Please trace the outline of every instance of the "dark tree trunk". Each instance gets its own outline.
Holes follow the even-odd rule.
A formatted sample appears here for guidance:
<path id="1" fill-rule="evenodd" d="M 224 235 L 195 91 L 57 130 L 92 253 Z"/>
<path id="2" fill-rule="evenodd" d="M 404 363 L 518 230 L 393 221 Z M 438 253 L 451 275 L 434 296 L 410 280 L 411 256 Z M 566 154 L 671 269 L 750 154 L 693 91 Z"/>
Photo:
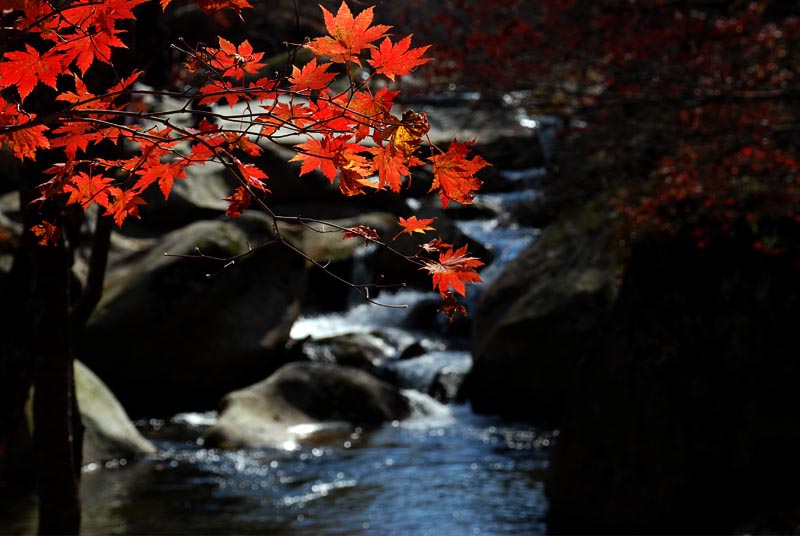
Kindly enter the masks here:
<path id="1" fill-rule="evenodd" d="M 30 354 L 24 347 L 26 338 L 30 338 L 29 327 L 26 321 L 28 317 L 23 306 L 30 270 L 29 257 L 19 250 L 12 269 L 6 280 L 4 288 L 0 288 L 0 367 L 0 501 L 3 492 L 12 491 L 22 484 L 30 484 L 30 472 L 32 465 L 28 424 L 25 420 L 25 405 L 28 398 L 33 379 L 33 366 Z"/>
<path id="2" fill-rule="evenodd" d="M 33 304 L 31 354 L 34 358 L 34 393 L 33 406 L 34 428 L 34 461 L 38 485 L 39 505 L 39 534 L 77 534 L 80 526 L 80 510 L 78 484 L 80 460 L 76 460 L 76 451 L 73 432 L 74 390 L 73 363 L 69 340 L 69 292 L 70 260 L 65 245 L 61 242 L 56 246 L 31 248 L 31 300 Z"/>
<path id="3" fill-rule="evenodd" d="M 70 282 L 72 258 L 63 239 L 53 246 L 39 246 L 30 229 L 47 217 L 59 221 L 58 207 L 29 203 L 36 195 L 32 187 L 22 184 L 21 191 L 25 230 L 22 241 L 22 257 L 26 257 L 29 270 L 22 306 L 25 311 L 26 338 L 18 341 L 21 351 L 26 352 L 33 369 L 33 461 L 39 500 L 39 534 L 78 534 L 80 526 L 79 488 L 81 436 L 73 434 L 76 406 L 74 398 L 73 357 L 70 346 Z"/>

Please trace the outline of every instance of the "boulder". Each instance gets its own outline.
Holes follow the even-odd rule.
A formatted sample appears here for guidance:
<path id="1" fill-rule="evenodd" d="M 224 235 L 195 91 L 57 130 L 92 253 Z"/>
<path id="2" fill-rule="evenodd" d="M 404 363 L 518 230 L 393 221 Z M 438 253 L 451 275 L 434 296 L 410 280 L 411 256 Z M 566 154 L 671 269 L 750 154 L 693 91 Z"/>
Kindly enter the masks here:
<path id="1" fill-rule="evenodd" d="M 410 414 L 410 403 L 397 389 L 358 369 L 322 363 L 289 363 L 265 380 L 225 396 L 221 403 L 219 421 L 204 433 L 205 444 L 214 447 L 234 448 L 247 447 L 267 447 L 284 448 L 303 440 L 308 430 L 351 429 L 348 423 L 364 426 L 376 426 L 383 422 L 404 419 Z M 327 426 L 313 426 L 322 423 Z"/>
<path id="2" fill-rule="evenodd" d="M 442 369 L 436 373 L 431 384 L 428 389 L 428 395 L 440 402 L 445 403 L 453 401 L 459 402 L 462 401 L 460 395 L 462 387 L 469 369 L 458 366 L 449 366 Z"/>
<path id="3" fill-rule="evenodd" d="M 315 362 L 332 363 L 358 368 L 374 374 L 388 361 L 411 358 L 425 352 L 423 345 L 413 336 L 404 331 L 393 328 L 384 328 L 380 330 L 348 332 L 328 337 L 309 339 L 302 342 L 302 352 L 310 360 Z"/>
<path id="4" fill-rule="evenodd" d="M 610 247 L 611 233 L 600 224 L 573 219 L 548 227 L 541 237 L 512 262 L 484 289 L 476 310 L 473 328 L 473 367 L 462 389 L 476 412 L 500 414 L 504 416 L 557 423 L 560 419 L 575 366 L 581 358 L 595 349 L 597 335 L 605 324 L 610 307 L 614 302 L 618 287 L 616 272 L 618 262 Z"/>
<path id="5" fill-rule="evenodd" d="M 134 459 L 157 452 L 155 446 L 140 434 L 131 421 L 120 403 L 104 383 L 80 361 L 74 360 L 74 375 L 76 394 L 84 431 L 82 454 L 82 464 L 101 463 L 118 459 Z M 33 391 L 32 389 L 26 405 L 26 418 L 19 421 L 19 428 L 9 449 L 9 459 L 13 460 L 15 465 L 10 473 L 13 481 L 19 483 L 33 481 L 34 475 L 32 463 L 33 441 L 32 403 Z"/>
<path id="6" fill-rule="evenodd" d="M 130 459 L 157 452 L 155 446 L 141 435 L 130 420 L 123 407 L 103 382 L 81 362 L 76 360 L 74 365 L 75 375 L 76 394 L 84 428 L 84 437 L 82 459 L 82 464 L 101 463 L 109 460 L 123 458 Z"/>
<path id="7" fill-rule="evenodd" d="M 237 260 L 226 268 L 218 260 L 169 256 L 163 254 L 194 255 L 198 250 L 205 255 L 224 259 L 243 253 L 271 239 L 271 219 L 253 212 L 232 221 L 225 220 L 197 222 L 167 234 L 144 251 L 116 264 L 108 274 L 106 289 L 79 342 L 80 355 L 111 387 L 126 407 L 135 414 L 172 412 L 211 408 L 222 395 L 268 374 L 283 364 L 285 343 L 292 323 L 298 314 L 305 283 L 305 264 L 302 258 L 280 245 L 269 246 Z"/>
<path id="8" fill-rule="evenodd" d="M 800 362 L 797 355 L 797 320 L 800 316 L 800 268 L 796 254 L 766 255 L 754 250 L 749 240 L 719 239 L 701 250 L 691 243 L 665 239 L 634 248 L 608 327 L 590 359 L 579 362 L 547 481 L 551 531 L 606 532 L 731 532 L 738 526 L 764 526 L 764 512 L 797 511 L 800 493 L 796 484 L 800 476 L 800 397 Z M 797 522 L 775 525 L 765 532 L 780 532 Z"/>

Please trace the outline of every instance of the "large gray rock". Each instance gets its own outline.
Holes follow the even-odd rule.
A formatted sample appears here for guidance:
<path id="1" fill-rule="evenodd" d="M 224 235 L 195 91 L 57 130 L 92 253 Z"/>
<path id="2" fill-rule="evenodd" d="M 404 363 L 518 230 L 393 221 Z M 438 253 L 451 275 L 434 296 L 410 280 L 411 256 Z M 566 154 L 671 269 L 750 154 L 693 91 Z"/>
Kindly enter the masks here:
<path id="1" fill-rule="evenodd" d="M 551 530 L 590 533 L 626 532 L 725 533 L 758 518 L 765 512 L 796 508 L 800 501 L 797 482 L 800 477 L 800 366 L 797 349 L 797 320 L 800 316 L 800 268 L 795 254 L 769 256 L 754 251 L 749 240 L 722 239 L 701 250 L 691 243 L 659 240 L 634 249 L 607 329 L 593 354 L 578 365 L 560 435 L 552 457 L 546 492 L 550 500 Z M 762 515 L 760 532 L 791 532 L 797 525 L 779 523 L 765 529 Z"/>
<path id="2" fill-rule="evenodd" d="M 110 390 L 95 374 L 79 361 L 74 362 L 76 394 L 83 424 L 85 429 L 82 458 L 82 464 L 99 463 L 114 459 L 124 458 L 129 459 L 156 452 L 155 446 L 141 435 L 130 420 L 125 410 Z"/>
<path id="3" fill-rule="evenodd" d="M 140 434 L 115 396 L 101 380 L 80 361 L 74 360 L 74 379 L 77 399 L 84 431 L 82 451 L 82 464 L 101 463 L 118 459 L 134 459 L 157 452 L 155 446 Z M 19 429 L 14 436 L 14 442 L 9 446 L 10 459 L 14 460 L 15 466 L 11 474 L 15 481 L 23 482 L 34 479 L 34 472 L 32 464 L 33 440 L 32 434 L 35 425 L 32 418 L 33 389 L 26 405 L 26 418 L 19 421 Z"/>
<path id="4" fill-rule="evenodd" d="M 578 361 L 596 347 L 596 335 L 605 322 L 618 288 L 616 275 L 617 261 L 610 248 L 611 233 L 593 220 L 588 223 L 577 219 L 559 223 L 546 229 L 542 236 L 507 267 L 484 290 L 477 308 L 473 329 L 473 367 L 464 386 L 464 392 L 476 411 L 529 419 L 558 422 L 562 413 L 567 389 Z"/>
<path id="5" fill-rule="evenodd" d="M 298 313 L 305 282 L 305 264 L 301 257 L 278 245 L 273 245 L 243 258 L 223 270 L 221 261 L 167 256 L 163 253 L 187 255 L 195 253 L 197 248 L 205 255 L 226 258 L 243 253 L 272 238 L 270 220 L 255 212 L 233 221 L 200 221 L 167 234 L 148 249 L 117 264 L 108 275 L 106 289 L 81 339 L 80 355 L 111 387 L 132 412 L 164 412 L 212 407 L 224 393 L 265 376 L 282 364 L 290 327 Z"/>
<path id="6" fill-rule="evenodd" d="M 343 423 L 363 425 L 377 425 L 383 422 L 406 418 L 410 412 L 409 402 L 397 389 L 358 369 L 319 363 L 289 363 L 265 380 L 227 395 L 222 400 L 218 422 L 207 430 L 204 436 L 207 445 L 229 448 L 246 447 L 280 447 L 303 440 L 307 429 L 318 430 L 327 428 L 317 426 L 305 427 L 300 425 L 327 423 L 332 429 L 339 429 Z"/>

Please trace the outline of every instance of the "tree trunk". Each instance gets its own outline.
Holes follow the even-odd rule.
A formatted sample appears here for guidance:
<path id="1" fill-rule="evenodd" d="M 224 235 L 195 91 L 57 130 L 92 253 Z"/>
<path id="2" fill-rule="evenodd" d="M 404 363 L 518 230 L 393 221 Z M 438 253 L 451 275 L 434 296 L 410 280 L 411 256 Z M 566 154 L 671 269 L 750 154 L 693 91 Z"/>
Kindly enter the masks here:
<path id="1" fill-rule="evenodd" d="M 31 276 L 31 290 L 33 307 L 32 330 L 34 335 L 31 348 L 34 359 L 34 396 L 33 405 L 34 427 L 34 460 L 38 484 L 39 504 L 39 534 L 77 534 L 80 526 L 80 508 L 78 483 L 80 460 L 76 460 L 75 437 L 73 433 L 74 389 L 73 366 L 69 337 L 69 282 L 70 268 L 69 255 L 62 241 L 56 246 L 31 248 L 32 269 Z"/>
<path id="2" fill-rule="evenodd" d="M 30 273 L 29 258 L 19 250 L 4 287 L 0 291 L 0 373 L 0 493 L 16 493 L 19 485 L 30 485 L 30 473 L 32 465 L 29 430 L 25 417 L 25 406 L 28 399 L 33 379 L 33 364 L 26 346 L 31 337 L 27 315 L 23 305 Z"/>

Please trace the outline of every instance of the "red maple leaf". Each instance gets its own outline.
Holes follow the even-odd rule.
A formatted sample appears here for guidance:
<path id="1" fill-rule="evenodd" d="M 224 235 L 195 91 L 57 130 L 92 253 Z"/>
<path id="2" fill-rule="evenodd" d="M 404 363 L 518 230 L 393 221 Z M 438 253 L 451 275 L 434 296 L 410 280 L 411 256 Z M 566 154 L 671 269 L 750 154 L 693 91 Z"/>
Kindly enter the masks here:
<path id="1" fill-rule="evenodd" d="M 399 93 L 390 91 L 385 87 L 380 89 L 373 95 L 371 90 L 367 87 L 352 95 L 345 93 L 338 95 L 333 101 L 347 112 L 345 114 L 355 126 L 355 140 L 359 141 L 367 137 L 370 133 L 370 129 L 377 127 L 383 127 L 386 123 L 395 121 L 390 112 L 394 104 L 394 100 Z M 374 136 L 376 143 L 381 144 L 379 137 Z"/>
<path id="2" fill-rule="evenodd" d="M 363 194 L 365 188 L 377 189 L 379 186 L 368 179 L 372 173 L 372 163 L 365 157 L 358 153 L 367 152 L 368 149 L 357 144 L 346 144 L 338 154 L 336 162 L 337 166 L 340 171 L 339 178 L 339 188 L 342 194 L 346 196 L 351 196 Z"/>
<path id="3" fill-rule="evenodd" d="M 74 105 L 74 109 L 81 109 L 92 108 L 98 105 L 96 102 L 84 102 L 93 100 L 96 97 L 93 93 L 89 92 L 83 80 L 78 75 L 73 75 L 75 86 L 75 91 L 62 91 L 56 98 L 56 100 L 68 102 Z"/>
<path id="4" fill-rule="evenodd" d="M 184 160 L 178 160 L 178 161 L 162 163 L 160 162 L 148 163 L 141 169 L 137 170 L 136 174 L 142 176 L 135 184 L 133 189 L 139 192 L 143 192 L 148 187 L 155 182 L 158 182 L 159 187 L 165 199 L 168 199 L 171 190 L 175 179 L 186 179 L 186 174 L 185 169 L 188 163 Z"/>
<path id="5" fill-rule="evenodd" d="M 439 290 L 443 299 L 451 288 L 463 297 L 466 291 L 465 284 L 471 282 L 478 282 L 482 281 L 475 269 L 485 264 L 475 257 L 467 256 L 467 245 L 455 250 L 451 248 L 439 253 L 439 261 L 426 260 L 423 268 L 431 274 L 434 288 Z"/>
<path id="6" fill-rule="evenodd" d="M 242 186 L 238 186 L 234 191 L 232 195 L 225 199 L 229 204 L 225 214 L 233 218 L 240 216 L 248 207 L 252 199 L 252 196 L 246 188 Z"/>
<path id="7" fill-rule="evenodd" d="M 444 296 L 442 306 L 440 311 L 448 317 L 452 323 L 456 314 L 460 314 L 466 317 L 467 315 L 467 310 L 465 306 L 458 301 L 455 295 L 451 292 L 447 292 Z"/>
<path id="8" fill-rule="evenodd" d="M 138 205 L 146 204 L 145 200 L 138 196 L 136 191 L 132 190 L 122 190 L 116 187 L 108 187 L 108 193 L 112 200 L 106 208 L 106 215 L 112 215 L 117 227 L 121 227 L 125 219 L 130 216 L 139 219 Z"/>
<path id="9" fill-rule="evenodd" d="M 264 150 L 258 145 L 250 141 L 247 135 L 239 132 L 228 132 L 224 135 L 228 144 L 228 149 L 231 151 L 239 149 L 251 156 L 259 156 Z"/>
<path id="10" fill-rule="evenodd" d="M 42 223 L 32 226 L 30 230 L 38 239 L 37 243 L 42 246 L 55 246 L 60 238 L 61 234 L 60 228 L 48 221 L 44 221 Z"/>
<path id="11" fill-rule="evenodd" d="M 482 184 L 481 180 L 474 176 L 478 171 L 489 165 L 481 156 L 475 156 L 471 159 L 467 158 L 469 147 L 475 142 L 460 143 L 453 141 L 446 152 L 430 157 L 433 167 L 434 176 L 430 192 L 438 189 L 443 207 L 446 207 L 450 200 L 463 204 L 468 204 L 474 199 L 474 191 L 479 189 Z"/>
<path id="12" fill-rule="evenodd" d="M 289 80 L 291 87 L 294 91 L 315 90 L 321 90 L 327 87 L 337 74 L 326 72 L 330 64 L 317 64 L 316 59 L 313 59 L 300 69 L 296 66 L 292 66 L 293 72 Z"/>
<path id="13" fill-rule="evenodd" d="M 411 37 L 410 35 L 393 45 L 388 37 L 382 41 L 379 48 L 371 50 L 372 59 L 367 62 L 375 68 L 377 73 L 382 74 L 391 80 L 398 76 L 409 74 L 413 69 L 430 61 L 432 58 L 420 58 L 420 56 L 426 52 L 429 46 L 414 48 L 410 48 Z"/>
<path id="14" fill-rule="evenodd" d="M 365 244 L 371 240 L 375 241 L 379 241 L 380 239 L 379 235 L 376 230 L 365 225 L 357 225 L 359 226 L 348 228 L 344 234 L 342 239 L 347 239 L 351 238 L 362 237 L 365 239 Z"/>
<path id="15" fill-rule="evenodd" d="M 211 15 L 220 10 L 228 8 L 235 10 L 238 14 L 243 8 L 250 8 L 253 6 L 246 0 L 198 0 L 198 5 L 203 12 L 207 15 Z M 162 0 L 162 7 L 164 6 L 164 2 L 168 3 L 172 0 Z"/>
<path id="16" fill-rule="evenodd" d="M 379 189 L 387 185 L 392 192 L 399 193 L 402 185 L 402 177 L 409 176 L 410 172 L 407 166 L 409 158 L 399 151 L 397 151 L 393 145 L 388 144 L 384 147 L 374 147 L 369 150 L 374 155 L 373 162 L 373 168 L 378 172 L 379 182 Z"/>
<path id="17" fill-rule="evenodd" d="M 37 50 L 30 45 L 26 44 L 26 51 L 18 51 L 6 52 L 0 65 L 0 81 L 4 87 L 16 86 L 21 100 L 25 99 L 39 82 L 56 89 L 57 75 L 65 73 L 65 68 L 63 55 L 50 53 L 41 56 Z"/>
<path id="18" fill-rule="evenodd" d="M 335 17 L 327 9 L 321 7 L 329 36 L 318 37 L 306 45 L 317 56 L 329 56 L 333 62 L 340 63 L 352 62 L 361 65 L 360 61 L 357 56 L 364 49 L 373 47 L 372 43 L 384 36 L 391 27 L 383 25 L 370 26 L 373 19 L 373 7 L 366 8 L 354 18 L 346 3 L 342 2 Z"/>
<path id="19" fill-rule="evenodd" d="M 434 222 L 437 218 L 419 219 L 415 216 L 412 216 L 407 219 L 402 217 L 399 218 L 398 223 L 404 229 L 394 237 L 395 239 L 402 234 L 412 235 L 414 232 L 423 234 L 427 231 L 436 229 L 429 224 Z"/>
<path id="20" fill-rule="evenodd" d="M 346 141 L 344 137 L 336 137 L 327 136 L 320 139 L 313 138 L 306 142 L 294 146 L 299 152 L 290 161 L 298 161 L 302 162 L 300 175 L 306 174 L 318 169 L 333 183 L 337 173 L 336 161 Z"/>
<path id="21" fill-rule="evenodd" d="M 46 149 L 50 148 L 50 143 L 44 133 L 47 131 L 47 127 L 43 125 L 38 125 L 29 128 L 25 128 L 0 135 L 0 147 L 5 146 L 9 147 L 13 153 L 15 158 L 22 160 L 26 158 L 31 160 L 35 160 L 35 154 L 38 149 Z"/>
<path id="22" fill-rule="evenodd" d="M 78 150 L 86 151 L 90 141 L 94 141 L 94 137 L 91 133 L 93 127 L 89 123 L 77 122 L 65 122 L 52 132 L 56 136 L 52 139 L 51 146 L 55 148 L 60 147 L 64 147 L 65 153 L 69 159 L 75 159 Z"/>
<path id="23" fill-rule="evenodd" d="M 113 183 L 113 179 L 100 175 L 94 174 L 90 175 L 84 172 L 80 172 L 70 178 L 68 182 L 63 186 L 63 192 L 69 194 L 67 204 L 79 204 L 85 209 L 94 202 L 108 209 L 109 204 L 108 191 L 109 186 Z"/>
<path id="24" fill-rule="evenodd" d="M 248 186 L 268 193 L 270 191 L 265 187 L 264 182 L 268 178 L 267 174 L 253 164 L 243 164 L 239 159 L 234 159 L 237 168 L 245 182 Z"/>
<path id="25" fill-rule="evenodd" d="M 244 40 L 238 47 L 229 41 L 221 37 L 218 37 L 219 49 L 208 48 L 207 50 L 212 56 L 209 64 L 224 77 L 231 77 L 237 80 L 243 79 L 245 73 L 250 74 L 256 74 L 265 64 L 259 62 L 265 54 L 262 52 L 255 53 L 251 45 L 248 40 Z"/>
<path id="26" fill-rule="evenodd" d="M 448 243 L 442 241 L 441 238 L 436 238 L 426 243 L 419 246 L 429 253 L 434 253 L 443 251 L 447 249 L 451 249 L 452 245 Z"/>
<path id="27" fill-rule="evenodd" d="M 73 39 L 60 43 L 54 50 L 63 54 L 63 65 L 69 65 L 74 61 L 84 76 L 93 62 L 97 60 L 110 65 L 112 48 L 127 48 L 125 44 L 116 36 L 117 30 L 109 31 L 92 31 Z"/>
<path id="28" fill-rule="evenodd" d="M 38 149 L 47 149 L 52 146 L 45 133 L 49 128 L 44 125 L 37 125 L 10 131 L 5 134 L 0 134 L 0 148 L 7 146 L 18 160 L 22 160 L 26 158 L 34 160 Z M 0 127 L 11 127 L 28 123 L 34 120 L 36 116 L 25 112 L 0 97 Z"/>

